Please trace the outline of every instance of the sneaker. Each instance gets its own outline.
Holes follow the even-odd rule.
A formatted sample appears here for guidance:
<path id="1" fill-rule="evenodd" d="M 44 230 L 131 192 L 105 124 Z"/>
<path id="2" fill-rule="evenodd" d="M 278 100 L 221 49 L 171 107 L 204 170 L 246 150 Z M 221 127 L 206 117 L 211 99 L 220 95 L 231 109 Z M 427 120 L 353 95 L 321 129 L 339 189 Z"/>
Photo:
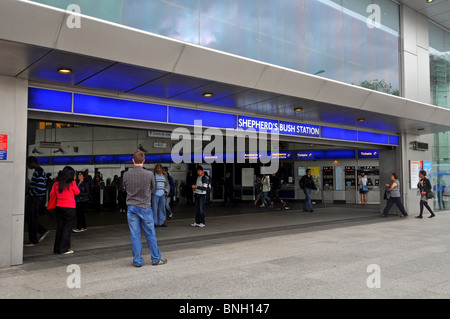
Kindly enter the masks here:
<path id="1" fill-rule="evenodd" d="M 157 261 L 152 263 L 153 266 L 163 265 L 167 263 L 167 259 L 163 258 L 162 258 L 158 260 Z"/>
<path id="2" fill-rule="evenodd" d="M 199 227 L 199 225 L 200 224 L 194 223 L 190 225 L 193 227 Z"/>
<path id="3" fill-rule="evenodd" d="M 51 231 L 47 231 L 39 238 L 39 242 L 41 242 L 44 238 L 45 240 L 45 238 L 50 232 Z"/>
<path id="4" fill-rule="evenodd" d="M 199 226 L 197 227 L 202 227 L 200 228 L 205 227 L 205 224 L 201 223 L 197 225 Z"/>
<path id="5" fill-rule="evenodd" d="M 26 247 L 32 247 L 38 245 L 31 242 L 28 242 L 23 245 Z"/>
<path id="6" fill-rule="evenodd" d="M 72 232 L 75 233 L 79 233 L 83 231 L 82 229 L 73 229 Z"/>
<path id="7" fill-rule="evenodd" d="M 67 255 L 75 253 L 74 252 L 74 251 L 70 249 L 64 253 L 61 254 L 63 255 Z"/>

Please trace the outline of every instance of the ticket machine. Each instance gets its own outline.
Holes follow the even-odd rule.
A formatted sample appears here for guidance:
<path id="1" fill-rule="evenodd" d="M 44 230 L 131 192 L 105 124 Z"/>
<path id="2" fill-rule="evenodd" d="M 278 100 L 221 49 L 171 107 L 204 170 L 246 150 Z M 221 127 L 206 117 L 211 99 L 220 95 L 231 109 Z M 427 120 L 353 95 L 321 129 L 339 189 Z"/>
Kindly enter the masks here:
<path id="1" fill-rule="evenodd" d="M 323 188 L 323 202 L 326 203 L 333 203 L 334 201 L 334 167 L 330 166 L 332 167 L 324 167 L 322 168 Z"/>
<path id="2" fill-rule="evenodd" d="M 345 169 L 345 179 L 346 203 L 351 204 L 355 204 L 356 202 L 357 187 L 356 180 L 356 167 L 354 166 L 346 166 Z"/>
<path id="3" fill-rule="evenodd" d="M 357 174 L 358 182 L 361 177 L 361 174 L 364 173 L 368 181 L 367 183 L 369 190 L 369 192 L 367 196 L 367 202 L 370 203 L 379 203 L 380 201 L 380 194 L 379 190 L 380 184 L 379 167 L 373 166 L 361 166 L 363 167 L 358 167 Z"/>

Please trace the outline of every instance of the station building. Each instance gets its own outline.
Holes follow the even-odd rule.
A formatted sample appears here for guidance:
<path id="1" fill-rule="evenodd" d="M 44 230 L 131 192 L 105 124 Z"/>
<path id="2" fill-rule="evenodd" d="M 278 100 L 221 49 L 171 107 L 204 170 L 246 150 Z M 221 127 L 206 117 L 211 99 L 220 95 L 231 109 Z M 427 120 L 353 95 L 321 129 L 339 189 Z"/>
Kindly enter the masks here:
<path id="1" fill-rule="evenodd" d="M 269 127 L 278 137 L 277 151 L 268 155 L 280 162 L 278 172 L 283 184 L 280 196 L 288 200 L 302 200 L 304 196 L 297 183 L 309 167 L 320 190 L 312 196 L 315 202 L 349 205 L 359 203 L 357 181 L 363 172 L 369 179 L 369 203 L 383 207 L 384 187 L 393 172 L 399 172 L 403 199 L 407 210 L 417 206 L 417 174 L 420 169 L 428 170 L 437 195 L 433 206 L 435 210 L 445 210 L 448 205 L 450 105 L 450 0 L 400 0 L 109 0 L 87 1 L 79 0 L 2 0 L 0 6 L 0 169 L 2 179 L 0 195 L 0 267 L 22 264 L 23 257 L 25 184 L 32 174 L 26 167 L 26 156 L 35 156 L 46 172 L 54 176 L 66 165 L 91 172 L 101 171 L 105 180 L 132 166 L 130 157 L 138 148 L 146 152 L 149 167 L 157 163 L 167 164 L 179 187 L 197 163 L 202 163 L 211 176 L 213 187 L 212 200 L 222 200 L 220 182 L 227 171 L 232 174 L 236 198 L 253 199 L 254 175 L 261 173 L 260 153 L 249 146 L 230 155 L 231 160 L 225 160 L 225 154 L 214 154 L 216 161 L 212 163 L 200 151 L 212 140 L 207 129 L 260 131 Z M 170 133 L 179 128 L 185 128 L 201 146 L 192 162 L 174 163 L 171 153 L 176 143 Z M 203 130 L 197 131 L 198 120 L 202 123 Z"/>

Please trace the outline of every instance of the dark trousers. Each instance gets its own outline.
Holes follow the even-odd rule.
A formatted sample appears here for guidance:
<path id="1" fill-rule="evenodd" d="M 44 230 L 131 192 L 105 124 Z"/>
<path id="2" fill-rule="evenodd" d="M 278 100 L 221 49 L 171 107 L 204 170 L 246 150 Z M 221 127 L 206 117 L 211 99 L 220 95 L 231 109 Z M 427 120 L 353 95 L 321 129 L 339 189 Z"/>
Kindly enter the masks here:
<path id="1" fill-rule="evenodd" d="M 231 191 L 229 190 L 225 190 L 224 196 L 224 200 L 223 205 L 226 205 L 228 203 L 233 203 L 234 201 L 233 197 L 233 193 L 232 189 Z"/>
<path id="2" fill-rule="evenodd" d="M 202 223 L 205 224 L 205 210 L 204 212 L 206 198 L 206 194 L 200 195 L 202 194 L 196 194 L 196 198 L 195 202 L 196 206 L 196 223 L 198 224 Z"/>
<path id="3" fill-rule="evenodd" d="M 76 205 L 76 210 L 77 224 L 76 228 L 79 230 L 88 228 L 87 227 L 85 214 L 87 209 L 87 202 L 77 202 Z"/>
<path id="4" fill-rule="evenodd" d="M 67 252 L 71 247 L 71 234 L 74 221 L 76 214 L 76 208 L 57 207 L 55 211 L 56 218 L 57 224 L 56 234 L 54 248 L 54 253 L 61 254 Z"/>
<path id="5" fill-rule="evenodd" d="M 30 196 L 27 200 L 25 213 L 25 217 L 28 227 L 28 234 L 30 243 L 38 244 L 39 242 L 38 234 L 43 234 L 47 232 L 47 229 L 40 224 L 38 218 L 39 212 L 44 209 L 45 201 L 45 197 L 32 197 Z"/>
<path id="6" fill-rule="evenodd" d="M 402 215 L 406 216 L 408 215 L 401 201 L 400 197 L 390 197 L 387 201 L 386 208 L 385 206 L 384 212 L 384 216 L 387 216 L 389 211 L 395 203 L 399 209 L 402 214 Z"/>
<path id="7" fill-rule="evenodd" d="M 434 215 L 434 214 L 427 201 L 422 201 L 421 199 L 420 204 L 420 215 L 418 216 L 422 216 L 423 214 L 424 207 L 428 209 L 427 210 L 432 214 L 430 215 Z"/>

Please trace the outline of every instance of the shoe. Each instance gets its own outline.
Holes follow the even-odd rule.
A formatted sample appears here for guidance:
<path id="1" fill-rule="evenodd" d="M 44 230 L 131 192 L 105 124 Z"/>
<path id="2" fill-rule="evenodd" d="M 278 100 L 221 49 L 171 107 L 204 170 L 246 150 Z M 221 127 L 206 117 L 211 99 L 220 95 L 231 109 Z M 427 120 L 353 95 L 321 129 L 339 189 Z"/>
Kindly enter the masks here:
<path id="1" fill-rule="evenodd" d="M 429 218 L 433 218 L 437 215 L 434 214 L 428 217 Z"/>
<path id="2" fill-rule="evenodd" d="M 421 216 L 416 216 L 415 218 L 420 219 L 424 218 Z"/>
<path id="3" fill-rule="evenodd" d="M 199 226 L 198 227 L 202 228 L 205 227 L 205 224 L 201 223 L 197 225 Z"/>
<path id="4" fill-rule="evenodd" d="M 70 249 L 64 253 L 61 254 L 63 255 L 67 255 L 75 253 L 74 252 L 74 251 Z"/>
<path id="5" fill-rule="evenodd" d="M 199 225 L 200 224 L 194 223 L 190 225 L 193 227 L 199 227 Z"/>
<path id="6" fill-rule="evenodd" d="M 167 227 L 167 225 L 165 224 L 163 224 L 158 227 Z"/>
<path id="7" fill-rule="evenodd" d="M 45 238 L 50 232 L 51 231 L 47 231 L 39 238 L 39 242 L 41 242 L 44 238 L 45 240 Z"/>
<path id="8" fill-rule="evenodd" d="M 72 232 L 75 233 L 79 233 L 83 231 L 82 229 L 73 229 Z"/>
<path id="9" fill-rule="evenodd" d="M 163 258 L 162 258 L 158 260 L 157 261 L 152 263 L 153 267 L 154 266 L 162 265 L 167 263 L 167 259 Z"/>
<path id="10" fill-rule="evenodd" d="M 263 204 L 258 207 L 265 207 L 265 205 Z"/>
<path id="11" fill-rule="evenodd" d="M 38 245 L 31 242 L 28 242 L 23 245 L 26 247 L 32 247 Z"/>
<path id="12" fill-rule="evenodd" d="M 311 213 L 312 213 L 315 211 L 313 210 L 308 211 Z"/>
<path id="13" fill-rule="evenodd" d="M 173 218 L 173 214 L 169 216 L 168 219 L 168 220 L 172 220 Z"/>

